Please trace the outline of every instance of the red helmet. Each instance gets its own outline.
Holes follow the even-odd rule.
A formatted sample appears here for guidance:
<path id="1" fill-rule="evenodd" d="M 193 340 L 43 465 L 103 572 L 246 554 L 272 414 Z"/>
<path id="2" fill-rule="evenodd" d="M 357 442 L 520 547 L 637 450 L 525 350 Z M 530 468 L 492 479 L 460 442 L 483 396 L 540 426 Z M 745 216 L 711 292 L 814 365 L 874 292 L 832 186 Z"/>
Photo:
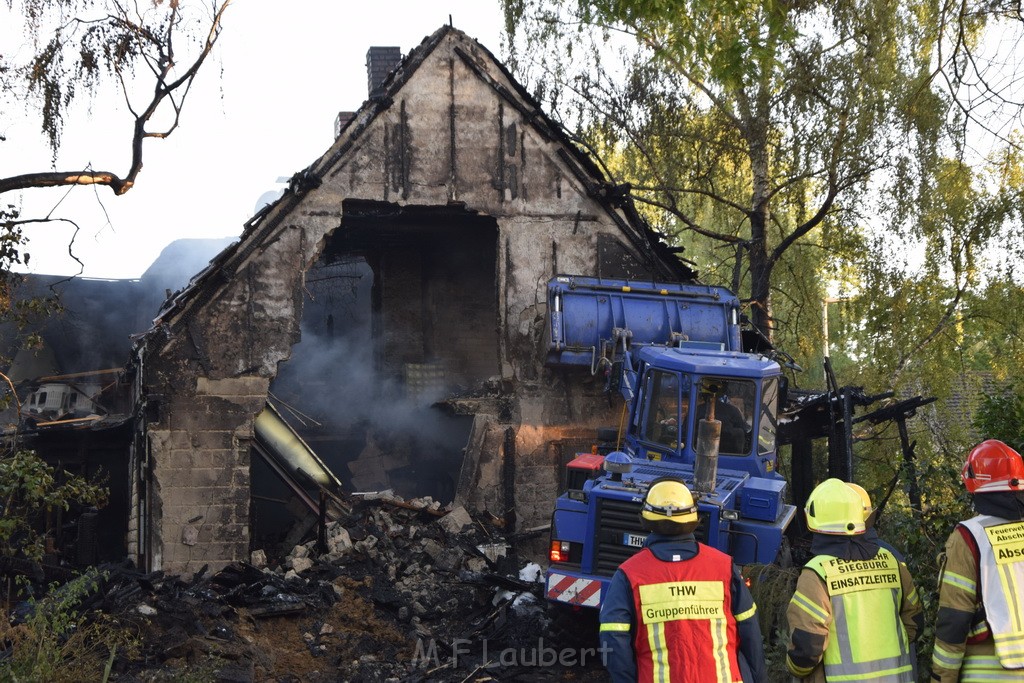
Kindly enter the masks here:
<path id="1" fill-rule="evenodd" d="M 970 494 L 1004 491 L 1015 491 L 1024 490 L 1024 460 L 1019 453 L 999 440 L 991 439 L 978 444 L 970 451 L 962 470 L 962 479 L 967 490 Z"/>

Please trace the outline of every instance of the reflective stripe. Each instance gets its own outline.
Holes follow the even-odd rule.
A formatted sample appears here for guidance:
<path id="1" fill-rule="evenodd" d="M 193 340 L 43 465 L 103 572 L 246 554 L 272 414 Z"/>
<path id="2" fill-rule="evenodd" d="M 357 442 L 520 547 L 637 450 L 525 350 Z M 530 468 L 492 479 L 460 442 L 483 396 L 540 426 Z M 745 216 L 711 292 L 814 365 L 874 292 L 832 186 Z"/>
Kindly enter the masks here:
<path id="1" fill-rule="evenodd" d="M 998 652 L 1002 665 L 1007 668 L 1018 670 L 1024 668 L 1024 636 L 1019 635 L 1015 636 L 1001 636 L 994 633 L 994 638 L 997 654 Z"/>
<path id="2" fill-rule="evenodd" d="M 860 670 L 854 664 L 843 668 L 847 673 L 836 673 L 831 669 L 827 667 L 826 680 L 831 682 L 846 681 L 869 681 L 873 683 L 913 683 L 914 679 L 911 665 L 907 664 L 887 670 Z"/>
<path id="3" fill-rule="evenodd" d="M 978 545 L 980 565 L 981 592 L 985 608 L 986 619 L 994 641 L 999 663 L 1006 669 L 1024 669 L 1024 607 L 1021 596 L 1024 589 L 1024 521 L 1009 522 L 999 517 L 979 515 L 962 523 Z"/>
<path id="4" fill-rule="evenodd" d="M 846 615 L 846 605 L 842 595 L 832 598 L 838 644 L 841 660 L 837 663 L 830 663 L 827 657 L 825 663 L 826 679 L 830 681 L 876 681 L 888 683 L 913 683 L 913 665 L 909 655 L 909 650 L 902 648 L 900 653 L 893 657 L 877 659 L 864 662 L 855 662 L 852 650 L 852 639 L 849 630 L 849 621 Z"/>
<path id="5" fill-rule="evenodd" d="M 796 665 L 787 654 L 787 666 L 790 672 L 795 676 L 801 678 L 805 678 L 813 671 L 814 667 L 801 667 Z"/>
<path id="6" fill-rule="evenodd" d="M 933 664 L 943 668 L 952 669 L 959 669 L 964 656 L 964 652 L 954 652 L 947 650 L 936 643 L 933 650 Z"/>
<path id="7" fill-rule="evenodd" d="M 987 622 L 983 619 L 972 626 L 968 634 L 968 639 L 977 638 L 983 635 L 986 639 L 989 635 L 989 628 Z"/>
<path id="8" fill-rule="evenodd" d="M 548 577 L 546 594 L 549 599 L 576 605 L 580 605 L 596 607 L 600 604 L 601 582 L 597 580 L 576 577 L 552 572 Z"/>
<path id="9" fill-rule="evenodd" d="M 725 631 L 726 623 L 724 619 L 712 619 L 710 623 L 712 642 L 716 668 L 716 679 L 721 683 L 730 683 L 728 654 L 726 649 L 727 635 Z"/>
<path id="10" fill-rule="evenodd" d="M 727 621 L 723 618 L 713 618 L 708 621 L 712 644 L 712 654 L 715 664 L 715 678 L 718 683 L 731 683 L 728 643 Z M 672 679 L 669 658 L 669 650 L 665 643 L 665 622 L 651 622 L 646 625 L 649 643 L 653 657 L 653 680 L 659 683 L 667 683 Z"/>
<path id="11" fill-rule="evenodd" d="M 942 579 L 942 583 L 950 585 L 962 589 L 971 593 L 976 593 L 976 585 L 975 581 L 964 576 L 957 574 L 946 569 L 943 573 Z"/>
<path id="12" fill-rule="evenodd" d="M 756 614 L 756 603 L 750 609 L 739 614 L 734 616 L 737 622 L 746 620 L 752 617 Z"/>
<path id="13" fill-rule="evenodd" d="M 664 622 L 657 622 L 647 625 L 648 643 L 652 654 L 653 674 L 653 680 L 658 683 L 668 683 L 670 680 L 670 668 L 668 656 L 668 651 L 664 641 Z"/>
<path id="14" fill-rule="evenodd" d="M 816 531 L 820 533 L 841 535 L 845 536 L 849 535 L 848 523 L 843 522 L 841 523 L 821 524 L 817 525 Z M 861 531 L 863 531 L 863 527 L 861 527 Z"/>
<path id="15" fill-rule="evenodd" d="M 964 658 L 960 672 L 960 683 L 978 683 L 1015 681 L 1019 683 L 1024 677 L 1019 670 L 1006 669 L 1002 667 L 997 656 L 975 656 L 971 655 Z"/>
<path id="16" fill-rule="evenodd" d="M 1014 572 L 1014 565 L 999 565 L 999 573 L 1000 579 L 1005 595 L 1017 598 L 1020 585 L 1016 579 L 1021 576 L 1021 572 Z M 1020 634 L 1024 633 L 1024 620 L 1022 620 L 1020 600 L 1014 599 L 1010 599 L 1008 602 L 1010 622 L 1015 634 Z"/>
<path id="17" fill-rule="evenodd" d="M 846 612 L 846 601 L 840 596 L 831 598 L 833 617 L 829 640 L 832 650 L 839 647 L 839 666 L 834 667 L 836 673 L 841 675 L 842 671 L 839 667 L 842 662 L 853 664 L 854 658 L 851 648 L 852 643 L 848 629 L 849 622 Z M 827 673 L 831 670 L 828 661 L 829 657 L 825 655 L 824 659 Z M 833 634 L 839 637 L 833 639 Z"/>
<path id="18" fill-rule="evenodd" d="M 820 622 L 827 624 L 830 620 L 828 613 L 823 610 L 817 605 L 809 600 L 809 599 L 798 591 L 794 593 L 792 600 L 794 604 L 809 614 L 814 618 Z"/>
<path id="19" fill-rule="evenodd" d="M 601 623 L 599 630 L 602 632 L 628 632 L 632 625 L 628 623 L 619 623 L 609 622 L 607 623 Z"/>
<path id="20" fill-rule="evenodd" d="M 907 598 L 908 602 L 913 605 L 917 605 L 920 604 L 920 599 L 918 591 L 915 586 Z"/>

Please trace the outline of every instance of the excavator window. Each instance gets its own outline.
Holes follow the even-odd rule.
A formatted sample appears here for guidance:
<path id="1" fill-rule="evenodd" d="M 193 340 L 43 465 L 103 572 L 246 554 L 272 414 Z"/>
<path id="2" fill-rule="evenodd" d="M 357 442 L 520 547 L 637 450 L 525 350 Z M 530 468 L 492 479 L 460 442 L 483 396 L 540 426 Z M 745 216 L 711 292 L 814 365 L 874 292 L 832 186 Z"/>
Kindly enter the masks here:
<path id="1" fill-rule="evenodd" d="M 688 400 L 681 395 L 680 375 L 659 370 L 653 370 L 646 376 L 645 387 L 645 399 L 643 429 L 641 436 L 644 440 L 664 445 L 676 449 L 681 443 L 685 443 L 686 433 L 686 418 L 688 411 Z"/>
<path id="2" fill-rule="evenodd" d="M 765 380 L 763 385 L 758 440 L 758 454 L 764 454 L 772 452 L 776 449 L 776 438 L 778 427 L 779 383 L 778 378 L 773 377 Z"/>
<path id="3" fill-rule="evenodd" d="M 709 415 L 722 423 L 719 450 L 721 454 L 738 455 L 747 455 L 751 454 L 755 408 L 756 384 L 750 380 L 703 377 L 698 387 L 697 420 L 708 419 Z M 713 414 L 710 409 L 713 405 Z"/>

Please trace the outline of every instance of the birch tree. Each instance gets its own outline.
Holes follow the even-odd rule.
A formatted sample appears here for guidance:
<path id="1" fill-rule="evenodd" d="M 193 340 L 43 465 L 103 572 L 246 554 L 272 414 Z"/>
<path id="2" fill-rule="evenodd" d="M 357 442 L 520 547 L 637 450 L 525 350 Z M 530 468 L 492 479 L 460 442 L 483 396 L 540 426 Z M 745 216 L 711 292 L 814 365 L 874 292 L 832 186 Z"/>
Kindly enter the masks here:
<path id="1" fill-rule="evenodd" d="M 969 122 L 980 121 L 978 102 L 960 100 L 965 82 L 974 79 L 974 93 L 999 90 L 976 77 L 983 71 L 975 49 L 986 23 L 1000 19 L 991 2 L 981 9 L 923 1 L 904 3 L 870 0 L 792 3 L 679 0 L 640 3 L 618 0 L 504 0 L 513 67 L 581 136 L 581 142 L 600 152 L 613 152 L 612 181 L 631 183 L 635 200 L 653 209 L 649 214 L 671 241 L 687 245 L 703 242 L 703 251 L 719 256 L 703 263 L 722 270 L 747 303 L 751 323 L 770 340 L 777 330 L 772 297 L 780 263 L 800 246 L 828 249 L 823 232 L 838 238 L 869 223 L 886 230 L 912 230 L 919 197 L 943 157 L 960 153 Z"/>

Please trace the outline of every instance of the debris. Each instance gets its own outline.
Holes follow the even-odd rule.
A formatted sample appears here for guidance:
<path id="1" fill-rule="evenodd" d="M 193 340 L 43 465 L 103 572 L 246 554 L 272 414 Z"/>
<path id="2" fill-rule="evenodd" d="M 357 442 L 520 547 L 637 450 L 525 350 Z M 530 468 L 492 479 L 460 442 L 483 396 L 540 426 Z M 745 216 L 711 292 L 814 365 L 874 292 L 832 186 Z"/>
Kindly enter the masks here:
<path id="1" fill-rule="evenodd" d="M 501 558 L 505 557 L 508 546 L 503 543 L 490 543 L 477 546 L 477 550 L 491 563 L 495 563 Z"/>
<path id="2" fill-rule="evenodd" d="M 292 568 L 296 573 L 301 573 L 311 568 L 314 564 L 313 560 L 308 557 L 296 557 L 291 560 Z"/>
<path id="3" fill-rule="evenodd" d="M 438 520 L 438 524 L 450 534 L 457 534 L 463 530 L 466 526 L 472 524 L 472 520 L 464 507 L 459 506 Z"/>
<path id="4" fill-rule="evenodd" d="M 536 563 L 530 562 L 519 570 L 519 579 L 523 581 L 532 582 L 543 582 L 542 568 Z"/>
<path id="5" fill-rule="evenodd" d="M 251 552 L 251 563 L 236 562 L 213 574 L 203 570 L 187 578 L 141 573 L 126 565 L 100 566 L 107 578 L 81 605 L 86 612 L 104 612 L 131 624 L 142 640 L 141 655 L 128 660 L 118 653 L 113 661 L 111 680 L 136 681 L 177 680 L 203 670 L 203 679 L 244 683 L 270 681 L 405 681 L 423 683 L 500 679 L 504 681 L 607 680 L 599 659 L 593 653 L 583 665 L 574 651 L 570 667 L 550 658 L 563 653 L 549 634 L 539 565 L 514 566 L 508 543 L 486 513 L 478 515 L 459 507 L 438 518 L 431 499 L 403 500 L 389 496 L 354 496 L 344 518 L 326 526 L 326 552 L 317 552 L 316 531 L 282 558 L 272 558 L 261 550 Z"/>

